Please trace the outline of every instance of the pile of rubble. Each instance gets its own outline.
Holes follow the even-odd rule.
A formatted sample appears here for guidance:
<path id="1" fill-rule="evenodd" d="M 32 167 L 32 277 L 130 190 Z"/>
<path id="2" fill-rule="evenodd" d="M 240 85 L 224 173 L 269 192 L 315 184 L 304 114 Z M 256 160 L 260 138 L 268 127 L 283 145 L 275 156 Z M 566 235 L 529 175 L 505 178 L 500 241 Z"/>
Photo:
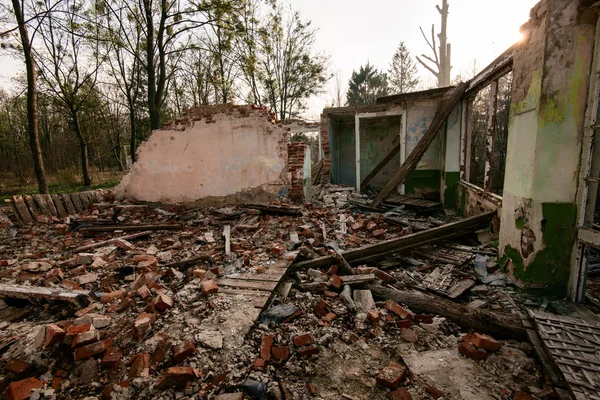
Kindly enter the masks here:
<path id="1" fill-rule="evenodd" d="M 403 238 L 457 219 L 443 210 L 424 213 L 399 206 L 390 207 L 387 213 L 362 212 L 355 195 L 342 188 L 330 188 L 316 201 L 301 208 L 284 203 L 217 208 L 161 207 L 118 203 L 109 198 L 90 206 L 89 212 L 61 219 L 54 217 L 48 223 L 1 229 L 0 256 L 0 389 L 10 400 L 69 398 L 117 400 L 134 398 L 179 399 L 306 399 L 510 398 L 521 391 L 541 396 L 543 381 L 530 344 L 512 340 L 498 341 L 480 332 L 473 332 L 432 312 L 415 312 L 407 305 L 381 294 L 387 290 L 419 289 L 459 300 L 472 309 L 491 312 L 523 299 L 506 290 L 507 280 L 495 270 L 495 249 L 488 242 L 481 245 L 474 234 L 469 245 L 455 243 L 415 248 L 410 253 L 352 267 L 344 258 L 343 252 Z M 243 310 L 242 303 L 252 301 L 252 291 L 241 297 L 219 287 L 220 280 L 239 273 L 254 280 L 268 279 L 278 260 L 296 261 L 286 273 L 257 321 Z M 325 269 L 301 265 L 332 255 L 337 262 Z"/>

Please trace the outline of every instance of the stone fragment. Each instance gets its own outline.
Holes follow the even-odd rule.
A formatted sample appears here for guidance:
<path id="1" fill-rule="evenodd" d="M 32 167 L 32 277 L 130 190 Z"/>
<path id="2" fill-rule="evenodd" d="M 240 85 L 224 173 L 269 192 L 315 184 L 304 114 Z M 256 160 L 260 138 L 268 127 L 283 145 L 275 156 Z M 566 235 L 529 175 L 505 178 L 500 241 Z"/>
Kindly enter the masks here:
<path id="1" fill-rule="evenodd" d="M 100 329 L 105 328 L 109 326 L 112 320 L 111 317 L 107 316 L 98 316 L 93 318 L 92 323 L 92 324 L 95 328 Z"/>

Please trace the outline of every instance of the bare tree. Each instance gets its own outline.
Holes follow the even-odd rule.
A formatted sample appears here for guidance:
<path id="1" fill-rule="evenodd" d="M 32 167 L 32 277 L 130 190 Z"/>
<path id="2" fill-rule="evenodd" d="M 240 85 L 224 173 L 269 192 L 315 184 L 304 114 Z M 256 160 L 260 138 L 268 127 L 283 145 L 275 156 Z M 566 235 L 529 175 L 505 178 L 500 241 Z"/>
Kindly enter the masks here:
<path id="1" fill-rule="evenodd" d="M 37 90 L 36 71 L 32 45 L 37 27 L 34 31 L 30 38 L 28 27 L 28 23 L 36 20 L 37 15 L 32 18 L 27 19 L 25 15 L 26 11 L 25 0 L 12 0 L 12 11 L 17 24 L 17 28 L 12 28 L 0 35 L 1 38 L 18 29 L 21 48 L 25 61 L 27 81 L 27 120 L 29 141 L 34 167 L 35 174 L 38 185 L 39 192 L 43 194 L 48 194 L 48 187 L 38 130 Z"/>
<path id="2" fill-rule="evenodd" d="M 416 57 L 418 62 L 422 65 L 436 77 L 438 81 L 438 87 L 445 87 L 450 85 L 451 65 L 451 45 L 447 41 L 447 24 L 449 4 L 447 0 L 442 0 L 442 7 L 435 6 L 441 16 L 441 29 L 438 35 L 439 43 L 438 49 L 435 36 L 435 25 L 432 23 L 431 32 L 431 40 L 426 36 L 422 28 L 420 28 L 422 34 L 425 40 L 433 52 L 433 58 L 423 54 L 421 56 L 422 58 L 434 64 L 433 68 L 420 58 Z"/>

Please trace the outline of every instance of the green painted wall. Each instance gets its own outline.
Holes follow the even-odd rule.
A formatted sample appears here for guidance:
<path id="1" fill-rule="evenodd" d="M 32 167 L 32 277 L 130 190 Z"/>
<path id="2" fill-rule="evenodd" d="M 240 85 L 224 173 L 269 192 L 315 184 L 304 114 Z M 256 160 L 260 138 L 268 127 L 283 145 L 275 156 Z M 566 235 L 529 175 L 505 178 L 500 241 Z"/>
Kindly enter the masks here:
<path id="1" fill-rule="evenodd" d="M 355 185 L 356 167 L 356 152 L 354 122 L 341 122 L 335 125 L 333 136 L 333 146 L 331 146 L 332 159 L 331 168 L 332 183 L 353 186 Z"/>
<path id="2" fill-rule="evenodd" d="M 511 260 L 514 266 L 513 277 L 525 282 L 538 283 L 544 283 L 548 286 L 541 291 L 545 294 L 564 297 L 567 293 L 570 270 L 571 250 L 576 238 L 576 221 L 577 209 L 575 205 L 570 203 L 543 203 L 542 207 L 543 219 L 541 223 L 542 239 L 544 248 L 536 254 L 534 260 L 526 266 L 520 251 L 509 245 L 504 246 L 504 256 L 500 261 L 500 265 L 505 265 L 507 260 Z M 522 221 L 515 220 L 520 225 Z"/>
<path id="3" fill-rule="evenodd" d="M 405 182 L 405 193 L 408 194 L 419 192 L 419 189 L 426 189 L 435 191 L 439 191 L 441 175 L 441 170 L 414 170 L 408 177 Z"/>
<path id="4" fill-rule="evenodd" d="M 444 172 L 445 189 L 443 195 L 443 203 L 446 208 L 455 209 L 458 207 L 458 184 L 460 180 L 460 172 Z"/>
<path id="5" fill-rule="evenodd" d="M 394 139 L 399 139 L 399 135 L 401 127 L 401 117 L 381 119 L 361 119 L 361 126 L 360 144 L 361 150 L 361 180 L 371 172 L 377 165 L 394 147 Z M 388 163 L 371 181 L 369 186 L 374 189 L 379 189 L 385 186 L 385 185 L 400 166 L 400 153 L 398 152 L 397 156 Z"/>

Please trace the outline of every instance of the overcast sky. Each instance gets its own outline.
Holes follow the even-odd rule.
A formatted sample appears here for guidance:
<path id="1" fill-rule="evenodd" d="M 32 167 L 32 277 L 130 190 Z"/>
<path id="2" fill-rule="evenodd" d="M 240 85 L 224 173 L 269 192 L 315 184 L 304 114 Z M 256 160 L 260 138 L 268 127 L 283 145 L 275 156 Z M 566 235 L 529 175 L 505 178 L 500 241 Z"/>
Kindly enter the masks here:
<path id="1" fill-rule="evenodd" d="M 318 29 L 316 47 L 330 57 L 330 72 L 340 74 L 345 88 L 353 70 L 370 61 L 377 69 L 386 70 L 400 41 L 404 41 L 413 55 L 432 54 L 419 30 L 420 25 L 429 34 L 432 22 L 436 24 L 436 32 L 439 32 L 440 16 L 435 7 L 442 0 L 282 0 L 288 2 Z M 528 20 L 529 11 L 539 0 L 449 0 L 448 40 L 452 45 L 452 78 L 462 72 L 467 75 L 473 68 L 473 61 L 477 61 L 478 70 L 484 67 L 520 38 L 519 27 Z M 309 101 L 309 108 L 304 118 L 317 120 L 323 107 L 331 105 L 334 82 L 333 78 L 322 93 Z M 0 59 L 0 85 L 10 86 L 10 80 L 21 67 L 24 62 L 3 55 Z M 428 87 L 435 84 L 434 76 L 420 67 L 421 78 Z"/>
<path id="2" fill-rule="evenodd" d="M 330 57 L 332 72 L 340 71 L 346 85 L 352 71 L 369 61 L 379 69 L 387 70 L 394 52 L 400 41 L 404 41 L 413 55 L 427 54 L 431 52 L 418 29 L 421 25 L 426 33 L 431 33 L 431 24 L 435 23 L 437 33 L 440 25 L 440 15 L 434 6 L 442 4 L 440 0 L 286 0 L 318 29 L 316 45 Z M 487 65 L 520 38 L 519 29 L 528 19 L 530 10 L 539 0 L 449 0 L 448 40 L 452 45 L 452 79 L 460 73 L 472 70 L 473 60 L 476 59 L 479 70 Z M 316 119 L 323 107 L 331 104 L 333 85 L 331 81 L 326 92 L 311 101 L 306 117 Z M 421 75 L 428 84 L 435 84 L 434 76 L 422 68 Z"/>

